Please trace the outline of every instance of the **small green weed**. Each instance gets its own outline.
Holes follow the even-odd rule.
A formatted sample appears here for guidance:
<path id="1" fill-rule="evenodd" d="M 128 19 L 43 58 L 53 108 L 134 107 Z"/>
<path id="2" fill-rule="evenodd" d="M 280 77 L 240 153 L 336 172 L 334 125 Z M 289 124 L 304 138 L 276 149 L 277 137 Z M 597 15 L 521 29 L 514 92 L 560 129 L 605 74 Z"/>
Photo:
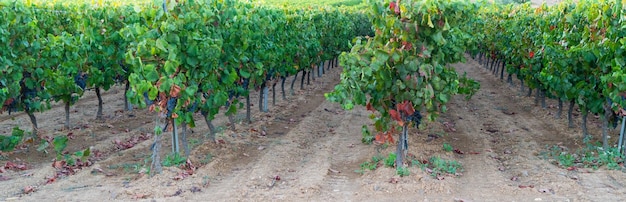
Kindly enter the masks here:
<path id="1" fill-rule="evenodd" d="M 355 170 L 355 172 L 362 174 L 364 174 L 365 171 L 370 170 L 374 170 L 378 168 L 380 164 L 380 163 L 383 159 L 383 157 L 379 155 L 375 155 L 377 156 L 373 156 L 371 161 L 367 161 L 360 164 L 360 169 Z"/>
<path id="2" fill-rule="evenodd" d="M 371 133 L 365 124 L 364 126 L 363 124 L 362 129 L 362 143 L 368 145 L 372 144 L 375 139 L 375 138 Z"/>
<path id="3" fill-rule="evenodd" d="M 421 162 L 417 160 L 412 160 L 412 166 L 419 166 L 422 170 L 426 170 L 430 172 L 431 176 L 435 177 L 439 175 L 450 174 L 455 175 L 463 171 L 462 165 L 458 162 L 454 160 L 447 160 L 436 156 L 431 158 L 426 162 Z"/>
<path id="4" fill-rule="evenodd" d="M 396 174 L 399 175 L 400 177 L 409 176 L 410 174 L 410 172 L 408 168 L 406 167 L 399 167 L 398 169 L 397 167 Z"/>
<path id="5" fill-rule="evenodd" d="M 394 153 L 390 153 L 388 157 L 386 158 L 385 158 L 384 162 L 385 166 L 390 167 L 394 167 L 396 158 L 396 154 Z"/>
<path id="6" fill-rule="evenodd" d="M 451 152 L 453 151 L 453 147 L 449 144 L 447 143 L 443 143 L 443 150 L 447 152 Z"/>
<path id="7" fill-rule="evenodd" d="M 186 158 L 182 156 L 178 153 L 175 153 L 171 154 L 167 154 L 162 163 L 162 165 L 166 167 L 177 166 L 182 164 L 185 163 L 186 159 Z"/>
<path id="8" fill-rule="evenodd" d="M 545 159 L 549 159 L 554 164 L 563 168 L 580 167 L 597 169 L 603 166 L 607 166 L 608 169 L 612 170 L 621 169 L 620 164 L 625 163 L 625 156 L 620 153 L 617 148 L 613 147 L 609 148 L 606 150 L 602 147 L 600 142 L 592 143 L 586 141 L 586 146 L 575 151 L 571 151 L 565 147 L 556 145 L 547 147 L 547 151 L 542 153 Z"/>

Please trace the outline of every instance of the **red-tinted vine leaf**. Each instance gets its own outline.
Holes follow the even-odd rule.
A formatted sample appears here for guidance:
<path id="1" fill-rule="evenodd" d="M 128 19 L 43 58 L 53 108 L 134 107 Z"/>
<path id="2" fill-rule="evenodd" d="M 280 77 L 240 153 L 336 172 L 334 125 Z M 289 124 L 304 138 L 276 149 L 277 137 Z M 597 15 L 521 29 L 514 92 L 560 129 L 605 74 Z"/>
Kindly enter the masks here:
<path id="1" fill-rule="evenodd" d="M 368 102 L 366 106 L 366 109 L 370 111 L 375 112 L 376 111 L 372 106 L 371 102 Z"/>
<path id="2" fill-rule="evenodd" d="M 398 111 L 391 109 L 389 112 L 392 119 L 399 122 L 400 120 L 401 122 L 401 117 L 399 113 L 398 112 Z"/>

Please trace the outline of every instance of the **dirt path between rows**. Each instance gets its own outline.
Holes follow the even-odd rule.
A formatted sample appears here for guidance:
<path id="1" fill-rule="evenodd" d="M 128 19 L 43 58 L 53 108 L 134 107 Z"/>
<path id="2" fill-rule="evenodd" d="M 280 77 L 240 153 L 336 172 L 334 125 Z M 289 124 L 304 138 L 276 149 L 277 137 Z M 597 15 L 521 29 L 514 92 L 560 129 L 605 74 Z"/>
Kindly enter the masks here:
<path id="1" fill-rule="evenodd" d="M 172 167 L 166 168 L 162 174 L 152 178 L 137 173 L 149 155 L 150 141 L 146 141 L 129 150 L 111 152 L 107 158 L 77 174 L 40 187 L 33 193 L 21 196 L 18 192 L 25 184 L 42 181 L 53 170 L 46 161 L 33 168 L 37 174 L 24 177 L 18 177 L 27 171 L 12 173 L 13 180 L 0 182 L 3 187 L 10 187 L 10 191 L 5 191 L 0 200 L 40 201 L 44 200 L 71 201 L 131 200 L 162 201 L 567 201 L 619 201 L 626 198 L 626 174 L 620 171 L 582 169 L 569 171 L 550 164 L 541 154 L 547 147 L 558 144 L 565 147 L 576 148 L 581 146 L 579 129 L 568 129 L 566 121 L 553 119 L 554 108 L 543 109 L 534 105 L 534 99 L 520 95 L 517 87 L 511 87 L 497 79 L 469 58 L 467 63 L 453 65 L 460 74 L 464 72 L 481 83 L 481 89 L 469 102 L 456 95 L 448 106 L 449 111 L 436 122 L 430 123 L 421 130 L 410 129 L 409 152 L 419 160 L 436 156 L 460 162 L 465 167 L 461 177 L 447 176 L 442 180 L 435 179 L 418 167 L 410 167 L 411 175 L 404 177 L 395 176 L 395 169 L 383 167 L 360 174 L 355 172 L 361 164 L 375 155 L 385 156 L 396 149 L 394 145 L 385 147 L 361 144 L 361 125 L 370 123 L 369 112 L 359 107 L 351 111 L 343 111 L 339 105 L 325 100 L 323 93 L 332 90 L 339 78 L 340 68 L 335 68 L 304 91 L 299 91 L 287 101 L 278 101 L 276 107 L 270 107 L 270 113 L 254 113 L 253 125 L 238 124 L 235 132 L 223 127 L 227 121 L 222 116 L 216 123 L 224 128 L 218 136 L 225 143 L 210 143 L 202 139 L 207 127 L 199 121 L 191 136 L 200 142 L 192 152 L 192 162 L 202 165 L 190 176 L 181 180 L 173 180 L 182 170 Z M 137 128 L 148 131 L 153 125 L 150 115 L 137 112 L 131 123 L 121 121 L 112 124 L 138 124 Z M 442 143 L 448 143 L 465 154 L 443 152 Z M 99 168 L 116 175 L 107 176 L 92 170 Z M 600 134 L 596 124 L 591 124 L 592 134 Z M 140 129 L 132 128 L 127 136 L 139 134 Z M 444 124 L 453 125 L 454 131 L 446 130 Z M 101 145 L 112 140 L 101 137 Z M 111 99 L 120 94 L 112 93 L 107 95 Z M 267 136 L 259 135 L 265 129 Z M 443 135 L 439 138 L 433 139 L 428 137 Z M 164 143 L 171 141 L 165 136 Z M 255 98 L 251 103 L 259 103 Z M 9 183 L 20 184 L 13 187 Z"/>

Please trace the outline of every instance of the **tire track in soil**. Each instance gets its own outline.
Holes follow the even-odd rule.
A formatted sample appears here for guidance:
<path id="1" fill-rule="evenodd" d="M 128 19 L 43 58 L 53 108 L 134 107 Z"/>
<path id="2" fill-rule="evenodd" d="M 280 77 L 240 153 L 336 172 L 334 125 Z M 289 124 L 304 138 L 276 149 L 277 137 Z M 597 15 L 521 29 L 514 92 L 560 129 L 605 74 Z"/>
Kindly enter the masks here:
<path id="1" fill-rule="evenodd" d="M 302 113 L 307 116 L 285 135 L 268 141 L 271 142 L 264 151 L 256 160 L 252 160 L 245 168 L 231 174 L 219 183 L 212 184 L 205 193 L 211 193 L 211 198 L 218 201 L 227 200 L 283 200 L 308 199 L 322 196 L 334 199 L 348 200 L 353 197 L 354 191 L 358 187 L 355 180 L 349 180 L 359 177 L 353 170 L 355 165 L 367 158 L 367 154 L 353 151 L 362 151 L 366 146 L 359 143 L 360 128 L 351 123 L 362 121 L 355 121 L 355 117 L 365 117 L 363 111 L 343 112 L 337 104 L 326 102 L 322 95 L 311 101 L 313 102 L 319 101 L 320 105 L 309 113 Z M 280 176 L 280 180 L 273 181 L 274 176 Z M 328 200 L 325 198 L 317 200 Z"/>
<path id="2" fill-rule="evenodd" d="M 332 152 L 328 159 L 330 162 L 330 168 L 324 180 L 323 191 L 326 198 L 322 197 L 314 200 L 327 201 L 351 201 L 356 199 L 361 184 L 356 180 L 363 176 L 353 171 L 359 167 L 359 164 L 367 160 L 370 155 L 368 151 L 372 150 L 370 146 L 363 144 L 360 140 L 360 134 L 361 128 L 359 124 L 368 122 L 368 112 L 360 107 L 351 111 L 342 111 L 343 115 L 341 124 L 339 124 L 337 130 L 341 132 L 335 135 L 328 141 L 332 148 Z M 339 107 L 336 107 L 337 110 L 344 110 Z"/>
<path id="3" fill-rule="evenodd" d="M 544 120 L 525 109 L 535 107 L 529 99 L 518 97 L 516 91 L 498 79 L 473 60 L 468 59 L 468 63 L 454 65 L 458 72 L 467 72 L 469 77 L 475 79 L 481 83 L 481 89 L 464 107 L 465 112 L 448 112 L 452 114 L 462 114 L 468 116 L 457 122 L 457 130 L 463 134 L 467 134 L 469 139 L 482 144 L 465 144 L 474 146 L 482 145 L 474 148 L 460 147 L 463 151 L 478 150 L 483 154 L 477 155 L 466 155 L 463 164 L 468 175 L 461 178 L 460 196 L 473 200 L 486 200 L 496 192 L 510 193 L 510 199 L 529 201 L 537 199 L 546 199 L 553 201 L 590 200 L 577 190 L 584 190 L 577 181 L 571 179 L 575 174 L 555 166 L 542 159 L 539 153 L 543 150 L 545 145 L 554 145 L 558 143 L 570 144 L 576 141 L 571 136 L 556 129 L 557 125 L 554 120 Z M 456 97 L 455 102 L 462 103 L 461 98 Z M 540 193 L 546 189 L 553 193 Z M 532 186 L 532 188 L 520 188 L 525 186 Z"/>
<path id="4" fill-rule="evenodd" d="M 347 125 L 344 120 L 352 120 L 353 115 L 342 111 L 338 105 L 326 102 L 323 93 L 332 90 L 338 81 L 339 73 L 331 69 L 332 76 L 323 81 L 322 88 L 310 93 L 309 98 L 304 105 L 300 105 L 294 112 L 278 119 L 285 120 L 302 120 L 292 128 L 284 129 L 290 125 L 279 122 L 267 126 L 268 138 L 259 142 L 260 146 L 248 151 L 244 160 L 240 159 L 235 161 L 248 163 L 241 165 L 232 172 L 227 174 L 217 181 L 210 185 L 204 193 L 209 193 L 212 200 L 221 201 L 244 200 L 248 199 L 261 200 L 273 200 L 291 198 L 310 198 L 321 193 L 328 191 L 327 187 L 334 187 L 331 191 L 345 190 L 353 185 L 344 185 L 351 170 L 341 163 L 333 164 L 334 154 L 341 153 L 350 159 L 346 160 L 341 158 L 337 161 L 351 163 L 359 161 L 354 159 L 362 159 L 358 153 L 352 154 L 347 151 L 361 146 L 358 138 L 336 131 L 341 131 L 336 127 Z M 202 194 L 188 196 L 193 199 L 204 199 Z M 238 167 L 231 164 L 225 167 Z M 280 180 L 275 180 L 276 176 L 280 176 Z M 341 193 L 353 193 L 349 190 Z M 361 134 L 355 131 L 350 134 Z M 331 171 L 341 171 L 335 174 Z M 328 178 L 329 173 L 334 175 Z"/>

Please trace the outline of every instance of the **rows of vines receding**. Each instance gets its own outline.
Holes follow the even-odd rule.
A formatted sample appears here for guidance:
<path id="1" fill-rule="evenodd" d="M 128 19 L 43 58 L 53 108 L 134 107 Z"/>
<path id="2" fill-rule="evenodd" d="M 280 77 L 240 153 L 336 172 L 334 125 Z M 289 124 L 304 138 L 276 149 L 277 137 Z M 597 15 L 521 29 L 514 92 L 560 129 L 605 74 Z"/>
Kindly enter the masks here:
<path id="1" fill-rule="evenodd" d="M 0 62 L 0 101 L 3 111 L 14 112 L 23 111 L 30 116 L 35 136 L 38 128 L 35 113 L 50 109 L 52 103 L 61 102 L 65 104 L 66 117 L 65 128 L 71 128 L 69 109 L 87 90 L 95 90 L 99 103 L 96 118 L 103 118 L 101 90 L 107 90 L 117 84 L 126 85 L 125 100 L 129 101 L 124 108 L 131 111 L 131 104 L 157 112 L 159 120 L 155 129 L 156 136 L 155 155 L 158 150 L 160 134 L 164 131 L 183 126 L 182 141 L 185 144 L 184 133 L 187 126 L 194 127 L 193 113 L 203 114 L 213 136 L 216 132 L 210 121 L 221 111 L 230 116 L 242 108 L 237 97 L 247 97 L 248 121 L 250 121 L 250 108 L 249 95 L 252 90 L 262 90 L 261 111 L 267 111 L 267 89 L 281 82 L 282 92 L 285 99 L 285 78 L 302 73 L 302 86 L 305 76 L 321 76 L 328 64 L 333 63 L 338 54 L 349 49 L 351 39 L 357 36 L 371 35 L 367 16 L 357 11 L 344 8 L 313 8 L 303 9 L 270 7 L 233 0 L 181 1 L 157 1 L 165 4 L 128 4 L 81 1 L 59 4 L 53 2 L 41 3 L 0 1 Z"/>
<path id="2" fill-rule="evenodd" d="M 552 6 L 543 5 L 535 8 L 531 4 L 513 5 L 490 5 L 482 7 L 478 15 L 472 22 L 481 51 L 476 57 L 484 63 L 489 63 L 489 67 L 504 80 L 504 69 L 509 73 L 507 81 L 512 84 L 512 74 L 521 80 L 521 90 L 525 90 L 524 85 L 528 86 L 528 96 L 536 89 L 536 103 L 541 100 L 542 107 L 546 108 L 545 97 L 558 99 L 558 111 L 555 118 L 561 117 L 564 102 L 569 104 L 568 116 L 570 127 L 574 127 L 573 116 L 574 106 L 578 105 L 582 114 L 582 128 L 584 137 L 588 137 L 587 118 L 589 113 L 600 114 L 603 122 L 603 147 L 608 148 L 608 130 L 610 123 L 617 124 L 616 116 L 626 105 L 624 94 L 626 90 L 626 70 L 625 65 L 626 31 L 623 26 L 626 14 L 624 3 L 619 1 L 583 0 L 576 3 L 568 1 Z"/>

